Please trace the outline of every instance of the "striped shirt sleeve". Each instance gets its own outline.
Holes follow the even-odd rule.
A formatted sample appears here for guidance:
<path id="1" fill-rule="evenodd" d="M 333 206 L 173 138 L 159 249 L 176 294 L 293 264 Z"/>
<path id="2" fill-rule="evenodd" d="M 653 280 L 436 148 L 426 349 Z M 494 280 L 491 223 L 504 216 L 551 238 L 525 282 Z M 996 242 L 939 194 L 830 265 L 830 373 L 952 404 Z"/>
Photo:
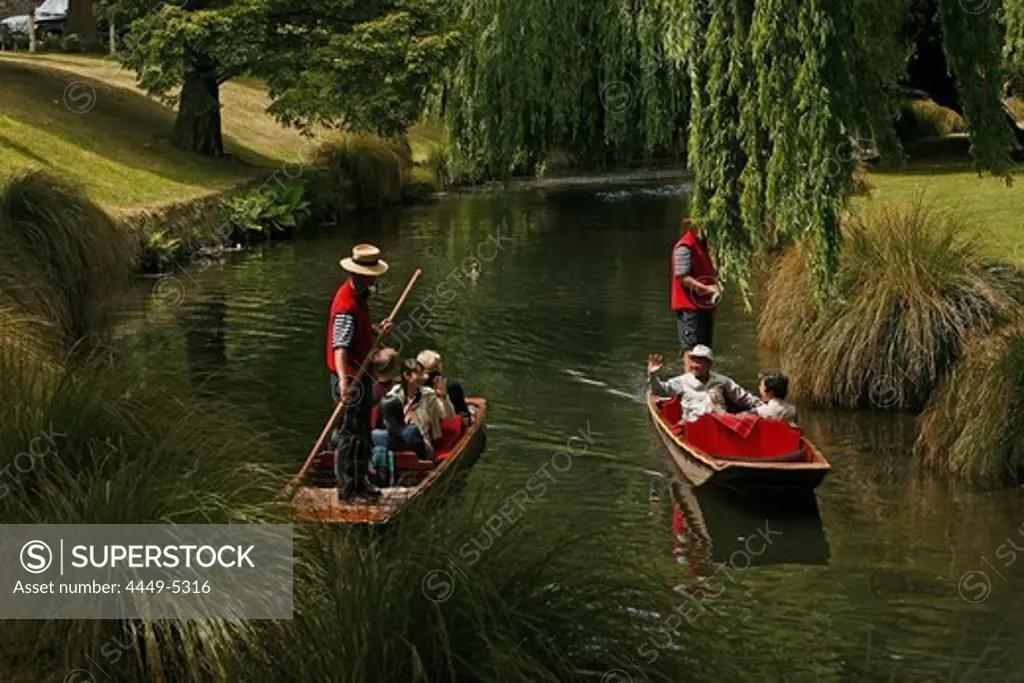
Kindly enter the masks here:
<path id="1" fill-rule="evenodd" d="M 690 274 L 692 263 L 692 256 L 691 249 L 684 245 L 679 245 L 673 252 L 674 271 L 676 277 L 682 277 Z"/>
<path id="2" fill-rule="evenodd" d="M 350 313 L 343 312 L 336 314 L 333 323 L 333 350 L 342 349 L 348 349 L 351 345 L 355 331 L 355 321 L 354 316 Z"/>

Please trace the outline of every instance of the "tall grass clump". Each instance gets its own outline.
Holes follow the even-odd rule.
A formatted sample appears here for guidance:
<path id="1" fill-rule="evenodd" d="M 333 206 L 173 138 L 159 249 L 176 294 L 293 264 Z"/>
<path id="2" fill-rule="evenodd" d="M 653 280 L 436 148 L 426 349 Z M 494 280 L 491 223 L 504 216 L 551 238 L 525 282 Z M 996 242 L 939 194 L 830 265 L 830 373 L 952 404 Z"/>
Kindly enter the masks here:
<path id="1" fill-rule="evenodd" d="M 636 548 L 605 545 L 594 523 L 566 518 L 560 508 L 527 507 L 522 517 L 496 532 L 485 525 L 497 509 L 463 497 L 438 508 L 413 510 L 402 523 L 378 538 L 336 528 L 320 530 L 318 541 L 307 548 L 295 623 L 270 628 L 252 656 L 261 666 L 246 668 L 247 680 L 274 682 L 328 680 L 357 682 L 394 681 L 425 683 L 436 681 L 600 681 L 611 670 L 628 668 L 626 656 L 638 661 L 636 650 L 684 598 L 670 592 L 668 576 L 644 565 Z M 681 649 L 661 651 L 657 661 L 643 667 L 649 681 L 676 681 L 684 666 Z M 676 638 L 688 648 L 693 636 Z"/>
<path id="2" fill-rule="evenodd" d="M 117 223 L 79 189 L 39 170 L 13 176 L 0 189 L 0 284 L 0 305 L 12 306 L 24 314 L 38 317 L 50 323 L 63 344 L 70 346 L 103 333 L 109 321 L 109 299 L 120 290 L 130 272 L 134 251 L 132 239 Z"/>
<path id="3" fill-rule="evenodd" d="M 927 466 L 952 473 L 984 486 L 1020 482 L 1024 472 L 1024 323 L 1019 322 L 970 343 L 963 356 L 937 390 L 920 418 L 920 428 L 916 449 Z"/>
<path id="4" fill-rule="evenodd" d="M 1024 299 L 1024 275 L 1012 266 L 985 258 L 978 239 L 957 220 L 940 216 L 920 204 L 912 207 L 885 207 L 844 217 L 842 248 L 834 295 L 818 305 L 798 246 L 782 257 L 770 275 L 759 325 L 759 341 L 763 346 L 779 351 L 784 369 L 791 375 L 794 396 L 810 402 L 833 406 L 919 409 L 959 357 L 964 343 L 972 335 L 987 332 L 1017 315 Z"/>
<path id="5" fill-rule="evenodd" d="M 412 165 L 411 152 L 407 141 L 387 140 L 375 135 L 363 133 L 343 133 L 319 147 L 316 163 L 327 168 L 337 185 L 347 181 L 352 183 L 355 201 L 358 206 L 364 208 L 376 208 L 384 205 L 399 203 L 402 198 L 402 189 Z"/>
<path id="6" fill-rule="evenodd" d="M 73 365 L 26 363 L 23 355 L 0 350 L 0 454 L 0 471 L 4 472 L 0 517 L 7 524 L 255 523 L 287 520 L 284 506 L 274 503 L 285 474 L 258 465 L 273 459 L 267 440 L 239 421 L 235 408 L 195 394 L 177 378 L 137 366 L 113 353 L 75 361 Z M 43 657 L 53 667 L 86 668 L 113 639 L 126 643 L 117 672 L 119 680 L 213 680 L 247 638 L 255 638 L 256 624 L 243 621 L 185 622 L 159 621 L 38 621 L 9 622 L 3 630 L 4 667 L 33 666 Z M 131 628 L 138 634 L 126 641 Z"/>

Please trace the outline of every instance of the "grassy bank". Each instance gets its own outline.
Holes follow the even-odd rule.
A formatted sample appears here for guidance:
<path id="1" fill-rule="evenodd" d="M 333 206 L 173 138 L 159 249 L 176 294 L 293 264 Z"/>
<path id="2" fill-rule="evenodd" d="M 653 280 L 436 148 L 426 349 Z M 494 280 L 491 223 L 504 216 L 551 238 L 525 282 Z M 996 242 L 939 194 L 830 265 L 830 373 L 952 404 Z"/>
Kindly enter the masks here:
<path id="1" fill-rule="evenodd" d="M 310 163 L 315 155 L 315 143 L 301 137 L 297 130 L 280 126 L 266 111 L 269 101 L 260 82 L 246 79 L 227 83 L 221 88 L 222 116 L 227 159 L 208 159 L 175 148 L 168 143 L 175 112 L 137 89 L 133 72 L 121 69 L 114 60 L 82 55 L 44 54 L 33 56 L 0 54 L 0 83 L 4 83 L 0 108 L 0 174 L 33 169 L 46 169 L 83 185 L 89 196 L 108 208 L 129 209 L 172 203 L 219 192 L 266 175 L 286 163 Z M 415 127 L 410 133 L 413 160 L 423 163 L 440 141 L 440 129 L 430 124 Z"/>
<path id="2" fill-rule="evenodd" d="M 38 169 L 49 170 L 82 184 L 91 197 L 108 207 L 127 208 L 177 201 L 223 190 L 260 175 L 274 162 L 271 157 L 239 144 L 229 131 L 228 149 L 234 158 L 206 159 L 172 147 L 167 139 L 173 123 L 173 112 L 131 88 L 118 84 L 124 78 L 114 78 L 115 67 L 104 63 L 86 66 L 59 64 L 44 56 L 31 63 L 0 57 L 0 80 L 4 85 L 4 95 L 0 100 L 0 149 L 4 172 Z M 234 131 L 248 137 L 244 129 Z"/>

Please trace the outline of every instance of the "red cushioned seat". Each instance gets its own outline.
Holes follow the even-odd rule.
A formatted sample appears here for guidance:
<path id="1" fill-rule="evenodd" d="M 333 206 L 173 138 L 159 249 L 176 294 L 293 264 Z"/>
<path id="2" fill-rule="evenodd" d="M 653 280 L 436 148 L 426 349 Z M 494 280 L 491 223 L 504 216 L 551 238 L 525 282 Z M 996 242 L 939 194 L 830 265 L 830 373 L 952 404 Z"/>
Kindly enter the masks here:
<path id="1" fill-rule="evenodd" d="M 670 399 L 662 401 L 659 405 L 660 412 L 667 422 L 671 425 L 675 425 L 682 417 L 682 408 L 679 396 L 675 396 Z"/>
<path id="2" fill-rule="evenodd" d="M 440 437 L 434 441 L 435 456 L 435 460 L 441 461 L 449 456 L 463 435 L 464 427 L 461 416 L 456 416 L 448 419 L 443 420 L 441 424 L 442 432 Z"/>
<path id="3" fill-rule="evenodd" d="M 793 462 L 807 460 L 807 455 L 803 447 L 803 434 L 801 429 L 781 420 L 756 419 L 748 435 L 744 438 L 710 415 L 705 415 L 685 425 L 685 438 L 696 447 L 716 458 L 723 459 L 731 459 Z"/>

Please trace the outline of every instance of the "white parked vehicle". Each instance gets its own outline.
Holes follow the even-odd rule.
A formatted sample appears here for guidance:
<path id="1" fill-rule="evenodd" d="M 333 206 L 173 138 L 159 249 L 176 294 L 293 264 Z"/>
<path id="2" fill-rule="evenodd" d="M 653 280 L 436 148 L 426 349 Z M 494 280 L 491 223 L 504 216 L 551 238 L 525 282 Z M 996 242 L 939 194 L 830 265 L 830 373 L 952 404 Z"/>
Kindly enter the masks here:
<path id="1" fill-rule="evenodd" d="M 34 10 L 35 23 L 38 34 L 62 33 L 67 14 L 68 6 L 68 0 L 46 0 Z M 19 34 L 29 34 L 29 15 L 17 15 L 0 20 L 0 26 L 4 33 Z"/>

